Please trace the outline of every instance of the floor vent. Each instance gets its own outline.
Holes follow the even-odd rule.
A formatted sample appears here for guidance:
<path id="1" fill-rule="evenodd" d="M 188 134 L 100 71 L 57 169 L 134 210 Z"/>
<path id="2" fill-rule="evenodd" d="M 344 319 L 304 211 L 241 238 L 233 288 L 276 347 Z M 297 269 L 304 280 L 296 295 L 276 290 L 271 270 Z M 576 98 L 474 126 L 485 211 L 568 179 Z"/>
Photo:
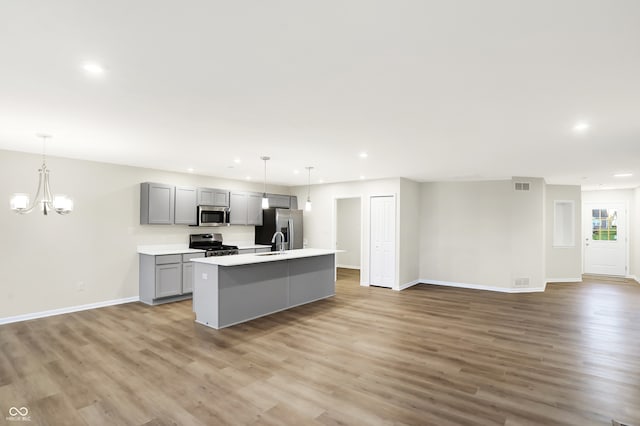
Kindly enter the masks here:
<path id="1" fill-rule="evenodd" d="M 518 191 L 529 191 L 530 189 L 530 183 L 528 182 L 515 182 L 515 190 Z"/>
<path id="2" fill-rule="evenodd" d="M 518 278 L 514 279 L 514 287 L 529 287 L 530 281 L 531 280 L 527 277 L 522 277 L 524 278 Z"/>

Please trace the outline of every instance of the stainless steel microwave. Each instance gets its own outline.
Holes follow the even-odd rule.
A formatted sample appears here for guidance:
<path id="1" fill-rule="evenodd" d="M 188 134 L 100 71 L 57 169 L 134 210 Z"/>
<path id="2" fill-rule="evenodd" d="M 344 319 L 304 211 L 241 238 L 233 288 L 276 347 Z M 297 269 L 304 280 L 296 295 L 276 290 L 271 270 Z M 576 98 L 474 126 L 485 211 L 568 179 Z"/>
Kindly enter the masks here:
<path id="1" fill-rule="evenodd" d="M 201 227 L 210 226 L 229 226 L 229 207 L 217 207 L 213 206 L 199 205 L 197 208 L 197 226 L 203 226 Z"/>

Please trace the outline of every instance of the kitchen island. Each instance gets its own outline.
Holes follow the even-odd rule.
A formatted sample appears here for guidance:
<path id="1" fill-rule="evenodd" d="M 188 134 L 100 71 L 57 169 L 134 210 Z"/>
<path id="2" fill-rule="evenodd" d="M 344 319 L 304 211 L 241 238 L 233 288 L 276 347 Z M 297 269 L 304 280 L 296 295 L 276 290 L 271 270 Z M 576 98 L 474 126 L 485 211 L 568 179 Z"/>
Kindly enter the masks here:
<path id="1" fill-rule="evenodd" d="M 273 252 L 193 259 L 194 266 L 193 281 L 193 307 L 198 323 L 217 329 L 248 321 L 256 318 L 335 295 L 335 250 L 315 249 L 299 249 L 282 252 Z"/>

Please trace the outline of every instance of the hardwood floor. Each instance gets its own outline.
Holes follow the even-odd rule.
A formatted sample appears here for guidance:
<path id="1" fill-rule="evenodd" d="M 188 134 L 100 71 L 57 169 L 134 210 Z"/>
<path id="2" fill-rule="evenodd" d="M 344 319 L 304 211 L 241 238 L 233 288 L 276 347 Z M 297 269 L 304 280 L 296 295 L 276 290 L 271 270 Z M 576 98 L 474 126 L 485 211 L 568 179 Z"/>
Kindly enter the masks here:
<path id="1" fill-rule="evenodd" d="M 119 425 L 310 424 L 559 425 L 610 425 L 612 419 L 640 426 L 640 285 L 629 281 L 606 281 L 592 277 L 580 284 L 549 284 L 545 293 L 507 294 L 423 285 L 400 292 L 359 286 L 356 273 L 340 270 L 336 297 L 218 331 L 195 324 L 190 301 L 152 307 L 134 303 L 0 326 L 0 423 L 25 424 L 8 420 L 10 407 L 28 407 L 31 425 Z"/>

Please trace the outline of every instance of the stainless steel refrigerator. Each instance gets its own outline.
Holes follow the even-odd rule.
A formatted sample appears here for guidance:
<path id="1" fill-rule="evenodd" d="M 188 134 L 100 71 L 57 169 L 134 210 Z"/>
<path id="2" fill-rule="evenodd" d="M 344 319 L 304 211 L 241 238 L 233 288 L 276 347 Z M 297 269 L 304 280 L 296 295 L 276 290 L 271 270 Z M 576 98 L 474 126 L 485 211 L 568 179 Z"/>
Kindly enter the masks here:
<path id="1" fill-rule="evenodd" d="M 296 210 L 276 208 L 263 209 L 263 226 L 255 226 L 255 243 L 258 244 L 272 245 L 272 250 L 275 250 L 274 245 L 271 241 L 275 232 L 282 232 L 288 245 L 289 249 L 303 249 L 303 210 Z"/>

